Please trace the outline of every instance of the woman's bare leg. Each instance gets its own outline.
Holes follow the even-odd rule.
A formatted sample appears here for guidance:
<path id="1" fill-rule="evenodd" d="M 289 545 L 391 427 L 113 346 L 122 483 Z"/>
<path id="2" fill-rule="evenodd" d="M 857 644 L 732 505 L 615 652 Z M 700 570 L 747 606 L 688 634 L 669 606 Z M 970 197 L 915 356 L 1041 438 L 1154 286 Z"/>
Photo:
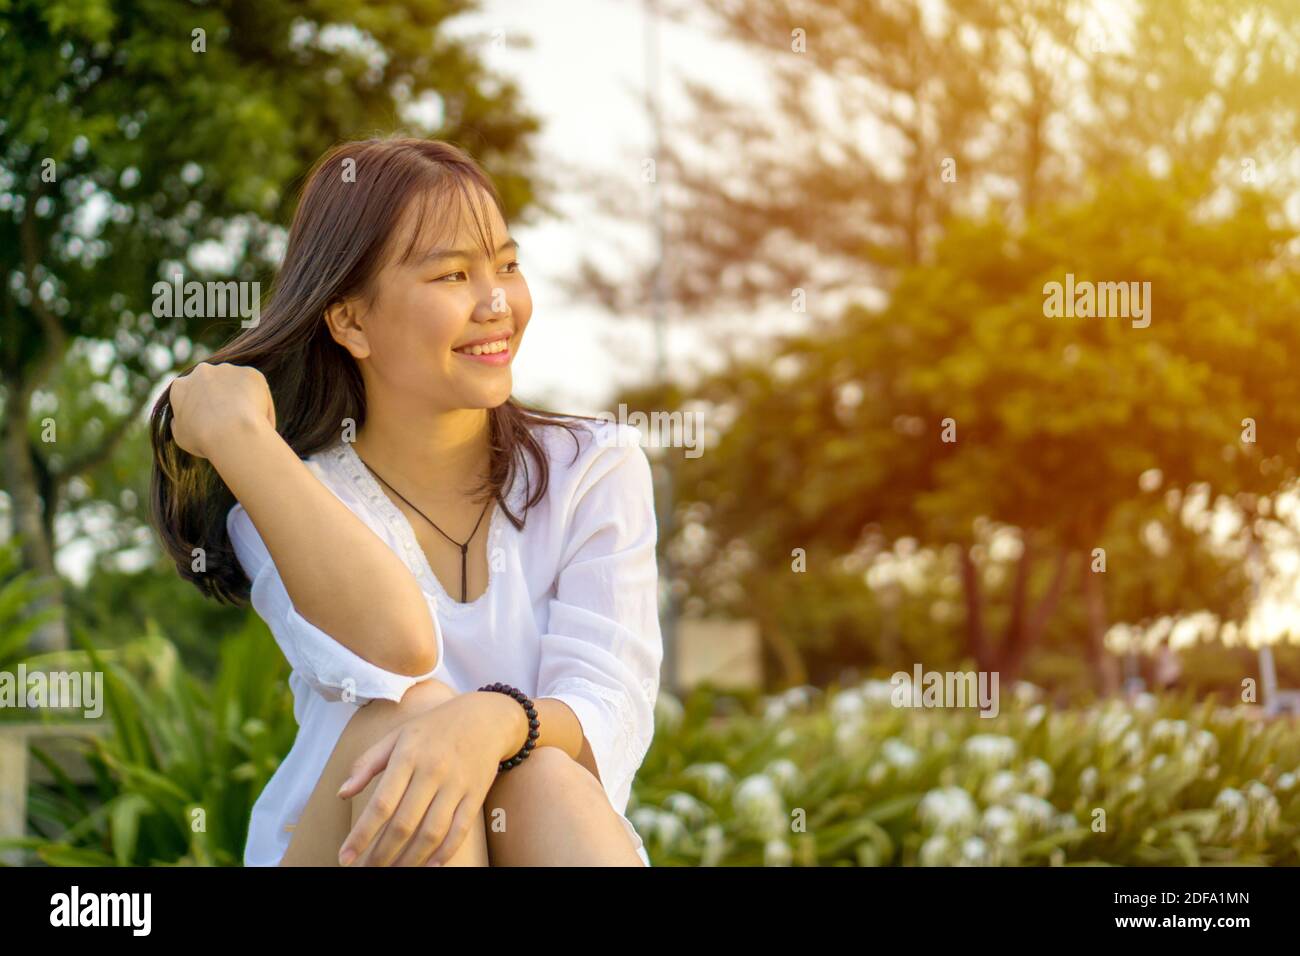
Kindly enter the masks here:
<path id="1" fill-rule="evenodd" d="M 338 853 L 354 822 L 373 794 L 382 774 L 373 779 L 361 793 L 349 800 L 341 799 L 337 794 L 354 761 L 367 749 L 402 722 L 445 701 L 457 693 L 442 681 L 431 679 L 413 686 L 399 703 L 377 699 L 359 709 L 349 722 L 330 757 L 297 825 L 281 866 L 338 866 Z M 472 828 L 459 849 L 444 865 L 451 866 L 489 866 L 486 839 L 481 814 L 476 814 Z"/>
<path id="2" fill-rule="evenodd" d="M 492 866 L 645 866 L 596 776 L 559 748 L 549 747 L 536 748 L 520 765 L 500 775 L 485 800 L 483 816 Z"/>

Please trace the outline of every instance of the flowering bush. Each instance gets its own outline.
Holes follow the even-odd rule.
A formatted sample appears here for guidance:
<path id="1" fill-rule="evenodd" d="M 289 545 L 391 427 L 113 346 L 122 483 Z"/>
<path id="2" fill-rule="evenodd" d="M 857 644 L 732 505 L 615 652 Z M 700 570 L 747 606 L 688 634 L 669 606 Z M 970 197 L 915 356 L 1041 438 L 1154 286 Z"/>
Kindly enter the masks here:
<path id="1" fill-rule="evenodd" d="M 636 779 L 628 812 L 656 865 L 1035 865 L 1097 863 L 1159 865 L 1300 863 L 1300 728 L 1293 719 L 1264 720 L 1254 707 L 1224 708 L 1183 698 L 1144 697 L 1069 710 L 1051 710 L 1034 688 L 1022 684 L 1005 696 L 997 718 L 981 718 L 973 710 L 895 708 L 887 683 L 873 681 L 828 693 L 807 687 L 763 700 L 753 709 L 731 696 L 697 692 L 682 702 L 664 692 L 656 707 L 656 739 Z M 86 744 L 95 782 L 91 793 L 65 779 L 31 787 L 29 823 L 33 836 L 4 842 L 52 865 L 238 865 L 251 805 L 293 740 L 292 704 L 278 650 L 256 622 L 222 647 L 221 662 L 211 686 L 188 675 L 172 645 L 157 634 L 104 659 L 87 647 L 95 669 L 105 670 L 111 736 Z"/>
<path id="2" fill-rule="evenodd" d="M 683 703 L 664 693 L 657 708 L 656 740 L 638 777 L 628 815 L 643 837 L 655 865 L 1125 865 L 1297 864 L 1300 860 L 1300 726 L 1291 717 L 1267 721 L 1254 706 L 1227 708 L 1186 698 L 1144 696 L 1071 710 L 1051 710 L 1034 687 L 1021 684 L 992 720 L 965 709 L 902 709 L 892 706 L 888 683 L 870 682 L 825 693 L 807 687 L 762 701 L 752 714 L 732 699 L 698 691 Z"/>

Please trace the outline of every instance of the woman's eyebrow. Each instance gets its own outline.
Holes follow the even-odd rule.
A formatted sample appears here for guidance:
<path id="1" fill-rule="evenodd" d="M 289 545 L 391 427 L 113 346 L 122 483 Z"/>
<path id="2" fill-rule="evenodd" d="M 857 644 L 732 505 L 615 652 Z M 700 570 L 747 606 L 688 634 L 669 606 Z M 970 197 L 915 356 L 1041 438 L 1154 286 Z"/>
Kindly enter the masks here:
<path id="1" fill-rule="evenodd" d="M 475 250 L 443 249 L 432 249 L 423 256 L 419 264 L 424 264 L 436 261 L 455 258 L 466 259 L 472 258 Z M 499 256 L 508 249 L 512 247 L 517 254 L 520 245 L 515 239 L 509 239 L 497 249 L 495 255 Z"/>

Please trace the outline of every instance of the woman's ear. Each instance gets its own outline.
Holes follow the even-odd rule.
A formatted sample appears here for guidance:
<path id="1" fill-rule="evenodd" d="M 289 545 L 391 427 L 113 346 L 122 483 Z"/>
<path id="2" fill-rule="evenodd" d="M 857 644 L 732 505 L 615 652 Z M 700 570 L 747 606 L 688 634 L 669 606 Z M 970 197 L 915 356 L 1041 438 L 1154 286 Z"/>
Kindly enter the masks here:
<path id="1" fill-rule="evenodd" d="M 336 303 L 327 308 L 325 312 L 325 319 L 334 340 L 350 352 L 353 358 L 358 360 L 368 357 L 370 353 L 368 338 L 360 321 L 360 314 L 354 299 L 349 298 Z"/>

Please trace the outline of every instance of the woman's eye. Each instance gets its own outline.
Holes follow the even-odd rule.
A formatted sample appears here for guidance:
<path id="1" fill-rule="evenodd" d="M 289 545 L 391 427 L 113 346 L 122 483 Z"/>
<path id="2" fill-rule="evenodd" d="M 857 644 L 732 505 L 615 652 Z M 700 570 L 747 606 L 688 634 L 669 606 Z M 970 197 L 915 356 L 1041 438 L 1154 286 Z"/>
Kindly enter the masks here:
<path id="1" fill-rule="evenodd" d="M 467 274 L 462 271 L 458 271 L 440 277 L 432 281 L 438 282 L 458 276 L 464 276 Z M 515 267 L 514 271 L 518 273 L 520 266 L 519 260 L 514 260 L 507 264 L 506 268 L 513 266 Z"/>

